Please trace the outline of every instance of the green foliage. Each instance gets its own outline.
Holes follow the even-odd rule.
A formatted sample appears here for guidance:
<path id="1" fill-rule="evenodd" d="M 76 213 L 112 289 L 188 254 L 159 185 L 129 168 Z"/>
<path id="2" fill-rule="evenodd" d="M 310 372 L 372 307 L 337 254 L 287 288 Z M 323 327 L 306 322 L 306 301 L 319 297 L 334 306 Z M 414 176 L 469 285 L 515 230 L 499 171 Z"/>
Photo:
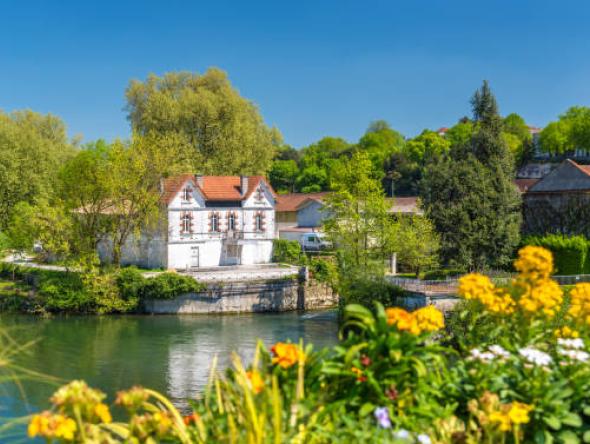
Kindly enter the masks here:
<path id="1" fill-rule="evenodd" d="M 55 187 L 56 173 L 62 164 L 76 151 L 68 141 L 64 123 L 58 118 L 50 114 L 44 115 L 29 111 L 18 111 L 8 114 L 0 111 L 0 230 L 4 230 L 7 226 L 16 204 L 23 201 L 31 204 L 38 198 L 51 196 Z"/>
<path id="2" fill-rule="evenodd" d="M 522 240 L 522 245 L 532 245 L 544 247 L 551 251 L 553 254 L 556 273 L 562 275 L 570 275 L 588 273 L 590 266 L 588 259 L 589 241 L 583 236 L 568 236 L 557 234 L 551 234 L 543 236 L 530 236 Z"/>
<path id="3" fill-rule="evenodd" d="M 321 258 L 312 258 L 309 266 L 314 278 L 318 281 L 329 285 L 333 288 L 336 288 L 338 283 L 338 269 L 336 263 L 332 260 Z"/>
<path id="4" fill-rule="evenodd" d="M 358 304 L 371 309 L 376 301 L 385 306 L 399 306 L 403 297 L 407 296 L 407 291 L 397 286 L 392 284 L 382 277 L 356 275 L 348 278 L 341 276 L 339 280 L 339 292 L 341 299 L 341 307 L 350 304 Z"/>
<path id="5" fill-rule="evenodd" d="M 439 269 L 427 271 L 421 274 L 421 278 L 424 280 L 444 280 L 448 278 L 457 277 L 465 274 L 465 270 L 458 268 L 450 268 L 446 269 Z"/>
<path id="6" fill-rule="evenodd" d="M 401 216 L 397 225 L 393 225 L 393 228 L 390 234 L 391 249 L 396 252 L 399 263 L 419 275 L 421 270 L 434 268 L 438 263 L 438 253 L 440 246 L 439 236 L 430 220 L 422 216 Z"/>
<path id="7" fill-rule="evenodd" d="M 590 107 L 575 106 L 568 109 L 564 114 L 560 115 L 557 121 L 551 122 L 541 131 L 539 139 L 540 146 L 543 151 L 556 154 L 563 154 L 576 149 L 590 150 Z"/>
<path id="8" fill-rule="evenodd" d="M 206 287 L 204 284 L 198 282 L 192 277 L 170 272 L 165 272 L 147 280 L 140 290 L 140 297 L 143 299 L 172 299 L 184 293 L 197 292 L 203 291 Z"/>
<path id="9" fill-rule="evenodd" d="M 269 168 L 277 147 L 280 143 L 280 136 L 277 131 L 266 126 L 255 104 L 239 95 L 238 91 L 231 85 L 226 73 L 219 69 L 212 68 L 202 75 L 186 72 L 170 72 L 161 77 L 152 74 L 144 81 L 133 80 L 126 89 L 127 107 L 133 130 L 141 135 L 155 134 L 174 137 L 192 163 L 192 170 L 206 174 L 219 175 L 264 174 Z"/>
<path id="10" fill-rule="evenodd" d="M 299 169 L 295 160 L 275 160 L 269 172 L 269 178 L 271 185 L 276 192 L 283 193 L 294 192 L 296 179 L 299 173 Z"/>
<path id="11" fill-rule="evenodd" d="M 445 138 L 430 130 L 425 130 L 418 136 L 406 143 L 405 150 L 411 160 L 419 164 L 423 164 L 429 161 L 440 157 L 448 152 L 450 148 L 450 142 Z"/>
<path id="12" fill-rule="evenodd" d="M 520 196 L 513 184 L 514 172 L 513 158 L 501 134 L 502 122 L 497 112 L 497 104 L 486 82 L 475 94 L 472 101 L 476 129 L 469 144 L 453 146 L 449 157 L 429 164 L 426 168 L 421 189 L 421 195 L 426 214 L 441 236 L 441 256 L 445 263 L 468 268 L 503 267 L 508 265 L 518 244 L 521 219 L 520 207 L 521 203 Z"/>
<path id="13" fill-rule="evenodd" d="M 273 262 L 279 263 L 298 264 L 302 261 L 302 251 L 301 246 L 299 242 L 294 240 L 278 239 L 273 239 Z"/>

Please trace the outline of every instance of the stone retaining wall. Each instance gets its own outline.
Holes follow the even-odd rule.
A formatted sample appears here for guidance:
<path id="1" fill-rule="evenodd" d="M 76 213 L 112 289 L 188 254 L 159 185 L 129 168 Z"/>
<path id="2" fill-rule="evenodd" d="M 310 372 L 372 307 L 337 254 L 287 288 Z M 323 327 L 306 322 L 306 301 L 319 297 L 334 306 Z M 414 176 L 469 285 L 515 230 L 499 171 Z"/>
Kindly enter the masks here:
<path id="1" fill-rule="evenodd" d="M 198 314 L 221 313 L 258 312 L 275 312 L 297 310 L 309 310 L 334 307 L 338 305 L 338 295 L 334 293 L 330 287 L 314 280 L 302 281 L 295 279 L 260 282 L 236 283 L 220 285 L 212 285 L 204 292 L 186 294 L 171 300 L 155 300 L 145 301 L 144 308 L 147 313 L 160 314 Z"/>

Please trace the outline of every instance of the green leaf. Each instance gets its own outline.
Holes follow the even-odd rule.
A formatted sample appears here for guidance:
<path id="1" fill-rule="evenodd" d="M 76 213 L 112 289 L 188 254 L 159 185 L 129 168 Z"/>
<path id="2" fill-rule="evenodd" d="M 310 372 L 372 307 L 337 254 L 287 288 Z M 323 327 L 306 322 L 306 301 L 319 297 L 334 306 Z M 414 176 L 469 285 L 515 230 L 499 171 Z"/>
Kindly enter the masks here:
<path id="1" fill-rule="evenodd" d="M 582 421 L 581 417 L 577 414 L 572 412 L 568 413 L 562 417 L 561 422 L 566 425 L 568 425 L 572 427 L 579 427 L 582 425 Z"/>
<path id="2" fill-rule="evenodd" d="M 553 416 L 547 416 L 543 418 L 543 421 L 550 427 L 554 430 L 560 430 L 561 428 L 561 422 L 557 417 Z"/>
<path id="3" fill-rule="evenodd" d="M 368 402 L 364 404 L 363 405 L 359 411 L 359 415 L 360 417 L 364 417 L 366 416 L 375 410 L 375 408 L 374 404 Z"/>
<path id="4" fill-rule="evenodd" d="M 588 431 L 586 431 L 583 436 L 583 442 L 586 443 L 590 443 L 590 430 Z"/>
<path id="5" fill-rule="evenodd" d="M 578 437 L 574 432 L 567 430 L 559 433 L 558 437 L 561 443 L 566 444 L 578 444 L 581 442 L 580 441 Z"/>

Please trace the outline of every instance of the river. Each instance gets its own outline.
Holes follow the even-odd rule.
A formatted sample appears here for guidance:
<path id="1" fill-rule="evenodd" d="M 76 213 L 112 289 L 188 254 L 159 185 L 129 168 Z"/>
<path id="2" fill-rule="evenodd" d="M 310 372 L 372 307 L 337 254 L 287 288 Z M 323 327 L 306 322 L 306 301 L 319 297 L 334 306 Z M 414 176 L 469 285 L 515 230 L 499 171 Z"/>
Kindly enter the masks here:
<path id="1" fill-rule="evenodd" d="M 212 359 L 217 353 L 220 367 L 228 367 L 230 353 L 235 350 L 245 361 L 252 358 L 258 337 L 268 346 L 278 341 L 286 340 L 312 342 L 316 348 L 333 345 L 337 339 L 336 313 L 332 311 L 325 312 L 189 316 L 106 316 L 100 317 L 58 316 L 43 318 L 21 315 L 0 315 L 0 323 L 21 345 L 33 341 L 16 359 L 16 365 L 68 381 L 74 379 L 84 379 L 91 385 L 108 393 L 111 402 L 116 391 L 136 385 L 142 385 L 165 393 L 180 407 L 186 405 L 184 401 L 197 395 L 206 382 Z M 19 417 L 48 407 L 48 398 L 57 386 L 51 384 L 23 381 L 24 397 L 13 384 L 0 384 L 0 423 L 7 418 Z"/>

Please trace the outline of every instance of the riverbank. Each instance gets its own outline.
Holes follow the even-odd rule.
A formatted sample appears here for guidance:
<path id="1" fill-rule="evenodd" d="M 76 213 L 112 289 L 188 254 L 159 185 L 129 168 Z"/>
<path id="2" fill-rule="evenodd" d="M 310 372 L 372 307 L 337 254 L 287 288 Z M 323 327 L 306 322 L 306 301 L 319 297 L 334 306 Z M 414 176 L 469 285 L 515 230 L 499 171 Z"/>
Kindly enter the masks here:
<path id="1" fill-rule="evenodd" d="M 90 273 L 39 268 L 5 263 L 0 265 L 0 310 L 4 311 L 34 314 L 60 313 L 81 314 L 107 314 L 140 313 L 174 314 L 181 313 L 203 314 L 212 313 L 263 312 L 318 309 L 334 307 L 338 305 L 338 296 L 330 284 L 320 279 L 312 279 L 306 270 L 298 274 L 296 267 L 277 267 L 262 270 L 220 270 L 217 275 L 214 270 L 204 270 L 199 273 L 185 274 L 170 272 L 162 272 L 145 278 L 145 272 L 132 268 L 113 270 L 96 270 Z M 261 276 L 276 276 L 274 279 L 260 279 Z M 230 280 L 232 273 L 236 276 L 235 280 Z M 201 282 L 201 277 L 209 282 Z"/>

